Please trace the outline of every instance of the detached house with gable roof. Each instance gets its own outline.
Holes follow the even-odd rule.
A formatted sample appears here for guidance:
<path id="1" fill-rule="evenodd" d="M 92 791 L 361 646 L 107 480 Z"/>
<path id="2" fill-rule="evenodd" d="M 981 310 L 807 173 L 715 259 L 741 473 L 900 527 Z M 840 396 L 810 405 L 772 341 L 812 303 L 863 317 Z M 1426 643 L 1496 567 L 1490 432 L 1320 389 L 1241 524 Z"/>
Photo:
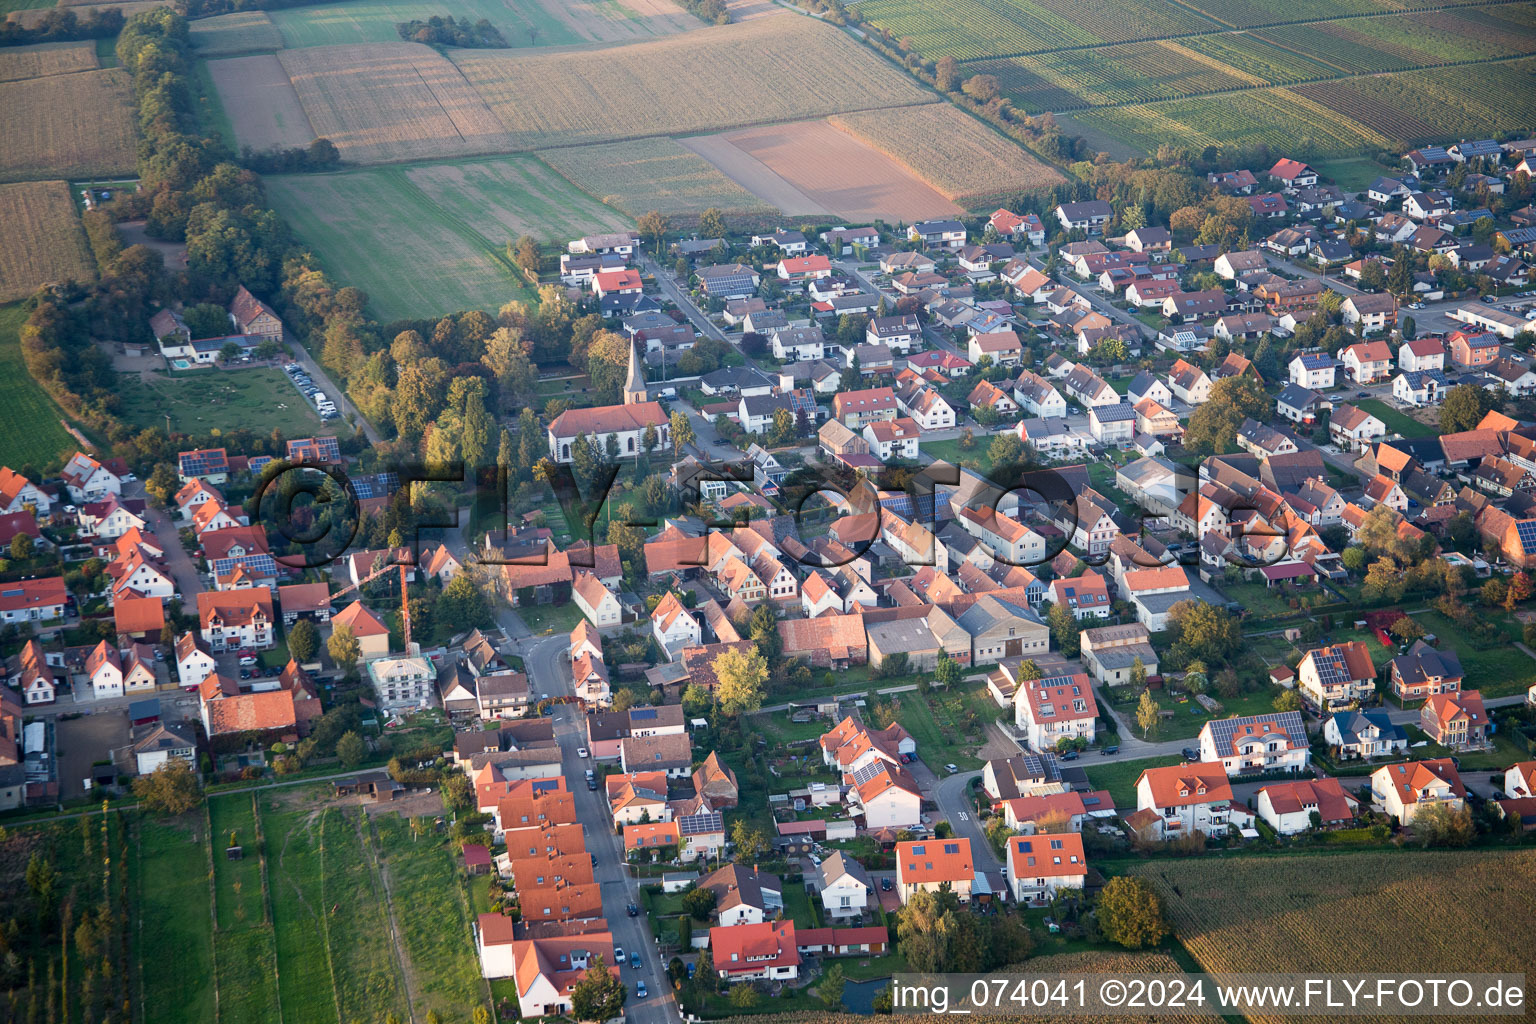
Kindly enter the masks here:
<path id="1" fill-rule="evenodd" d="M 1281 835 L 1295 835 L 1312 828 L 1312 815 L 1317 813 L 1321 827 L 1327 828 L 1347 825 L 1354 821 L 1359 801 L 1345 791 L 1339 780 L 1334 777 L 1265 785 L 1257 791 L 1256 798 L 1257 815 Z"/>
<path id="2" fill-rule="evenodd" d="M 1442 692 L 1429 697 L 1421 707 L 1419 725 L 1432 741 L 1453 750 L 1479 749 L 1488 745 L 1491 724 L 1479 690 L 1455 690 Z"/>
<path id="3" fill-rule="evenodd" d="M 1065 889 L 1082 890 L 1088 872 L 1081 833 L 1075 832 L 1064 833 L 1009 837 L 1005 869 L 1010 895 L 1020 905 L 1047 903 L 1059 892 Z"/>
<path id="4" fill-rule="evenodd" d="M 941 840 L 937 839 L 897 843 L 895 853 L 898 891 L 904 904 L 917 891 L 937 892 L 947 885 L 962 903 L 969 902 L 976 872 L 969 839 L 953 837 Z"/>
<path id="5" fill-rule="evenodd" d="M 1089 676 L 1078 673 L 1035 680 L 1021 681 L 1015 696 L 1015 725 L 1025 732 L 1029 743 L 1035 750 L 1046 752 L 1055 750 L 1059 741 L 1080 738 L 1092 744 L 1096 734 L 1097 708 Z"/>
<path id="6" fill-rule="evenodd" d="M 701 640 L 702 630 L 698 622 L 684 607 L 681 601 L 674 592 L 668 591 L 651 615 L 652 628 L 658 642 L 670 661 L 684 647 L 698 645 Z"/>
<path id="7" fill-rule="evenodd" d="M 1436 695 L 1461 690 L 1464 674 L 1456 653 L 1451 649 L 1441 650 L 1431 646 L 1422 640 L 1416 640 L 1407 653 L 1393 658 L 1390 664 L 1391 683 L 1393 694 L 1403 701 L 1424 699 Z"/>
<path id="8" fill-rule="evenodd" d="M 1138 810 L 1126 819 L 1127 825 L 1147 839 L 1173 839 L 1195 832 L 1213 836 L 1224 834 L 1229 826 L 1243 826 L 1253 818 L 1241 805 L 1236 804 L 1224 765 L 1218 762 L 1175 765 L 1144 770 L 1136 782 Z"/>
<path id="9" fill-rule="evenodd" d="M 1367 647 L 1363 641 L 1349 641 L 1310 650 L 1304 655 L 1297 669 L 1298 690 L 1319 711 L 1334 712 L 1345 710 L 1351 703 L 1367 701 L 1374 694 L 1377 671 L 1373 664 Z"/>
<path id="10" fill-rule="evenodd" d="M 1442 803 L 1457 811 L 1466 801 L 1466 791 L 1455 765 L 1450 758 L 1414 761 L 1384 766 L 1371 775 L 1372 807 L 1396 818 L 1404 826 L 1410 825 L 1420 808 Z"/>

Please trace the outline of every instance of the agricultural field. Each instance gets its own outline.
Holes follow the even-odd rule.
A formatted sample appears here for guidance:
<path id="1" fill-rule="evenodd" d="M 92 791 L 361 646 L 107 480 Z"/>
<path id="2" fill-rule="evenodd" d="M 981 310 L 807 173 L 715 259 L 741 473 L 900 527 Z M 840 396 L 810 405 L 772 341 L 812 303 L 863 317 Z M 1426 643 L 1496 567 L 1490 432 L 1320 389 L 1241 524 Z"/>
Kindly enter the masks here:
<path id="1" fill-rule="evenodd" d="M 137 854 L 133 861 L 135 905 L 139 916 L 139 941 L 155 955 L 143 957 L 140 964 L 143 1005 L 156 1007 L 155 1019 L 163 1024 L 204 1024 L 215 1019 L 212 947 L 212 923 L 208 906 L 209 893 L 210 851 L 202 818 L 173 821 L 145 818 L 136 824 Z"/>
<path id="2" fill-rule="evenodd" d="M 132 173 L 136 165 L 136 142 L 129 97 L 127 73 L 119 68 L 42 77 L 5 84 L 6 100 L 0 104 L 0 138 L 7 140 L 0 148 L 0 181 L 68 178 L 72 179 Z"/>
<path id="3" fill-rule="evenodd" d="M 544 242 L 564 242 L 587 233 L 623 230 L 632 226 L 629 218 L 571 187 L 571 183 L 531 155 L 514 156 L 452 163 L 412 165 L 404 171 L 406 177 L 433 208 L 474 228 L 490 245 L 503 247 L 526 233 Z"/>
<path id="4" fill-rule="evenodd" d="M 284 45 L 290 48 L 357 43 L 398 41 L 397 23 L 436 15 L 471 21 L 488 20 L 499 29 L 510 44 L 517 48 L 563 46 L 600 42 L 613 42 L 682 32 L 701 27 L 701 22 L 669 0 L 574 0 L 562 3 L 551 0 L 468 0 L 464 3 L 451 3 L 440 0 L 347 0 L 347 2 L 274 11 L 270 17 L 280 30 Z"/>
<path id="5" fill-rule="evenodd" d="M 1536 58 L 1485 64 L 1470 72 L 1466 66 L 1420 70 L 1297 87 L 1294 92 L 1337 113 L 1393 144 L 1415 144 L 1437 138 L 1483 135 L 1528 125 L 1531 113 L 1530 97 L 1536 84 Z M 1468 89 L 1469 74 L 1475 74 L 1478 87 Z"/>
<path id="6" fill-rule="evenodd" d="M 9 465 L 19 470 L 24 466 L 44 467 L 77 449 L 80 444 L 63 428 L 61 411 L 27 370 L 22 354 L 19 332 L 27 317 L 27 312 L 19 302 L 0 307 L 0 445 L 0 465 Z"/>
<path id="7" fill-rule="evenodd" d="M 776 208 L 726 176 L 706 160 L 670 138 L 659 138 L 541 151 L 537 155 L 588 194 L 601 198 L 602 202 L 636 218 L 652 209 L 669 216 L 695 216 L 712 207 L 732 214 L 753 216 L 772 215 Z"/>
<path id="8" fill-rule="evenodd" d="M 165 428 L 166 415 L 170 415 L 173 430 L 196 435 L 235 424 L 262 436 L 279 427 L 289 436 L 298 436 L 320 425 L 319 418 L 281 370 L 269 366 L 245 369 L 203 369 L 171 375 L 155 373 L 146 384 L 138 373 L 121 375 L 119 379 L 120 419 L 136 431 L 153 427 Z"/>
<path id="9" fill-rule="evenodd" d="M 819 205 L 855 222 L 882 218 L 907 221 L 957 215 L 962 209 L 890 157 L 824 121 L 805 121 L 728 133 L 724 138 L 737 150 L 768 168 Z"/>
<path id="10" fill-rule="evenodd" d="M 1006 67 L 1013 66 L 1053 84 L 1076 100 L 1057 109 L 1141 102 L 1269 84 L 1262 79 L 1230 69 L 1220 61 L 1171 42 L 1141 42 L 1089 50 L 1072 50 L 999 62 Z M 998 77 L 1005 92 L 1009 92 L 1006 72 Z M 1020 97 L 1027 110 L 1031 105 L 1026 98 Z"/>
<path id="11" fill-rule="evenodd" d="M 439 205 L 400 168 L 379 168 L 324 175 L 273 176 L 266 179 L 269 201 L 332 273 L 369 294 L 372 307 L 381 319 L 439 315 L 470 308 L 493 310 L 512 299 L 529 297 L 527 285 L 506 260 L 505 245 L 517 235 L 498 233 L 490 239 L 481 230 L 494 218 L 513 219 L 526 217 L 526 223 L 538 224 L 543 217 L 565 215 L 561 204 L 533 210 L 516 205 L 524 198 L 504 189 L 479 196 L 479 206 L 462 206 L 468 185 L 441 180 L 433 165 L 422 165 L 409 170 L 457 211 L 453 213 Z M 577 235 L 628 224 L 621 215 L 580 193 L 544 167 L 543 174 L 564 186 L 563 198 L 578 209 L 582 203 L 605 219 L 585 220 Z M 470 179 L 493 189 L 498 173 L 471 174 Z M 541 168 L 531 157 L 507 164 L 515 167 L 524 161 Z M 371 210 L 370 216 L 356 216 L 356 210 Z"/>
<path id="12" fill-rule="evenodd" d="M 830 123 L 910 168 L 945 197 L 969 207 L 1002 194 L 1051 186 L 1064 180 L 1061 174 L 994 130 L 950 104 L 938 104 L 919 107 L 868 111 L 833 116 Z"/>
<path id="13" fill-rule="evenodd" d="M 1256 35 L 1247 33 L 1225 33 L 1193 37 L 1181 40 L 1178 45 L 1187 50 L 1204 55 L 1222 63 L 1234 71 L 1253 76 L 1276 85 L 1336 76 L 1338 72 L 1334 67 L 1266 41 Z"/>
<path id="14" fill-rule="evenodd" d="M 277 56 L 272 53 L 207 61 L 201 65 L 207 72 L 235 145 L 261 150 L 307 145 L 317 137 L 295 89 Z"/>
<path id="15" fill-rule="evenodd" d="M 268 913 L 263 846 L 257 825 L 253 794 L 239 793 L 208 801 L 214 896 L 215 924 L 213 939 L 214 975 L 218 993 L 218 1021 L 233 1024 L 260 1024 L 277 1018 L 276 950 L 272 923 Z M 243 854 L 240 859 L 230 859 L 225 852 L 230 845 L 240 845 Z"/>
<path id="16" fill-rule="evenodd" d="M 71 8 L 80 19 L 90 17 L 101 11 L 112 9 L 120 10 L 125 18 L 129 18 L 138 13 L 156 8 L 171 5 L 161 0 L 131 0 L 122 3 L 70 4 L 60 4 Z M 39 6 L 24 5 L 11 11 L 7 18 L 29 28 L 35 27 L 41 23 L 53 4 Z"/>
<path id="17" fill-rule="evenodd" d="M 288 76 L 316 136 L 331 139 L 347 162 L 369 163 L 484 154 L 516 148 L 493 113 L 451 62 L 432 48 L 419 44 L 399 42 L 282 51 L 276 56 Z"/>
<path id="18" fill-rule="evenodd" d="M 264 11 L 241 11 L 189 22 L 190 42 L 197 56 L 205 58 L 274 51 L 283 47 L 283 36 Z"/>
<path id="19" fill-rule="evenodd" d="M 913 41 L 914 49 L 931 60 L 947 54 L 961 60 L 1019 55 L 1063 48 L 1182 35 L 1214 30 L 1219 26 L 1177 4 L 1141 0 L 879 0 L 864 0 L 857 9 L 870 24 Z"/>
<path id="20" fill-rule="evenodd" d="M 932 102 L 936 97 L 837 30 L 808 18 L 768 18 L 603 50 L 603 61 L 580 62 L 567 54 L 549 55 L 483 50 L 454 50 L 452 58 L 502 121 L 514 150 L 555 148 L 577 144 L 709 131 L 864 109 Z"/>
<path id="21" fill-rule="evenodd" d="M 98 69 L 94 41 L 72 42 L 48 43 L 26 46 L 0 49 L 0 83 Z"/>
<path id="22" fill-rule="evenodd" d="M 0 303 L 28 297 L 43 284 L 73 280 L 84 282 L 94 280 L 97 269 L 79 220 L 68 181 L 42 181 L 0 185 Z"/>
<path id="23" fill-rule="evenodd" d="M 1356 851 L 1338 858 L 1312 856 L 1163 860 L 1136 864 L 1130 870 L 1158 889 L 1177 938 L 1206 971 L 1217 973 L 1357 970 L 1363 963 L 1380 973 L 1408 973 L 1421 968 L 1427 954 L 1441 971 L 1520 972 L 1529 968 L 1529 949 L 1508 939 L 1526 927 L 1533 907 L 1529 880 L 1536 871 L 1536 849 L 1515 851 Z"/>
<path id="24" fill-rule="evenodd" d="M 1429 0 L 1294 0 L 1278 6 L 1273 0 L 1186 0 L 1185 5 L 1200 11 L 1221 24 L 1234 28 L 1293 23 L 1341 16 L 1392 12 L 1454 5 L 1458 0 Z M 1467 3 L 1475 3 L 1479 0 L 1463 0 Z"/>
<path id="25" fill-rule="evenodd" d="M 1190 98 L 1151 104 L 1097 108 L 1073 114 L 1075 120 L 1119 138 L 1145 152 L 1154 152 L 1161 143 L 1198 148 L 1214 145 L 1251 146 L 1263 143 L 1279 149 L 1295 148 L 1321 155 L 1356 152 L 1368 148 L 1383 148 L 1391 144 L 1387 137 L 1334 112 L 1316 96 L 1303 95 L 1303 90 L 1319 87 L 1299 86 L 1293 89 L 1261 89 L 1203 98 Z M 1332 89 L 1343 83 L 1323 83 L 1322 89 Z"/>
<path id="26" fill-rule="evenodd" d="M 733 145 L 724 134 L 690 136 L 677 140 L 680 145 L 704 159 L 728 178 L 786 215 L 833 215 L 833 211 L 811 197 L 759 160 Z"/>

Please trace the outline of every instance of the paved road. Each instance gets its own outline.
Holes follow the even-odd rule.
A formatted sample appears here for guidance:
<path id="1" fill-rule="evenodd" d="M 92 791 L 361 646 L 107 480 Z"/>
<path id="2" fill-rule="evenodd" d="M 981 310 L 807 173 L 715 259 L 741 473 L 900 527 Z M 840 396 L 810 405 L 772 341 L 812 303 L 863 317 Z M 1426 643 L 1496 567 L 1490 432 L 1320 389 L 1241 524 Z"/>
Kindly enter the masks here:
<path id="1" fill-rule="evenodd" d="M 615 944 L 628 954 L 639 951 L 643 961 L 639 969 L 624 965 L 620 976 L 630 993 L 624 1011 L 627 1019 L 642 1024 L 679 1022 L 680 1016 L 646 916 L 628 917 L 627 904 L 640 904 L 639 885 L 625 867 L 620 838 L 613 834 L 610 814 L 601 790 L 589 792 L 583 780 L 586 771 L 594 763 L 577 757 L 577 750 L 586 743 L 583 712 L 571 705 L 556 706 L 554 717 L 555 737 L 561 749 L 563 773 L 575 795 L 576 813 L 585 833 L 588 852 L 596 856 L 595 877 L 600 886 L 604 918 L 613 935 Z M 533 692 L 567 696 L 573 691 L 567 662 L 568 638 L 558 636 L 543 639 L 519 641 Z M 650 994 L 643 1000 L 636 999 L 634 984 L 643 979 Z M 503 614 L 503 626 L 512 626 Z"/>
<path id="2" fill-rule="evenodd" d="M 1345 298 L 1360 294 L 1360 288 L 1337 274 L 1331 275 L 1306 267 L 1298 266 L 1287 259 L 1266 249 L 1260 249 L 1270 268 L 1282 274 L 1314 279 L 1319 281 Z"/>
<path id="3" fill-rule="evenodd" d="M 674 279 L 670 271 L 665 270 L 651 257 L 641 255 L 639 259 L 642 268 L 653 275 L 666 298 L 676 304 L 698 331 L 702 334 L 713 339 L 731 344 L 731 340 L 725 334 L 694 302 L 692 298 Z"/>
<path id="4" fill-rule="evenodd" d="M 166 513 L 155 499 L 145 494 L 143 482 L 135 481 L 125 489 L 124 496 L 145 499 L 145 520 L 165 553 L 165 563 L 182 597 L 182 611 L 196 615 L 197 595 L 205 587 L 194 562 L 183 546 L 178 531 L 180 524 Z"/>
<path id="5" fill-rule="evenodd" d="M 343 417 L 351 415 L 371 444 L 378 445 L 382 442 L 381 436 L 372 425 L 355 407 L 342 389 L 333 382 L 328 374 L 310 355 L 308 351 L 291 332 L 284 331 L 284 343 L 295 360 L 301 364 L 320 390 L 333 400 Z M 308 398 L 301 393 L 294 391 L 300 400 L 308 403 Z"/>

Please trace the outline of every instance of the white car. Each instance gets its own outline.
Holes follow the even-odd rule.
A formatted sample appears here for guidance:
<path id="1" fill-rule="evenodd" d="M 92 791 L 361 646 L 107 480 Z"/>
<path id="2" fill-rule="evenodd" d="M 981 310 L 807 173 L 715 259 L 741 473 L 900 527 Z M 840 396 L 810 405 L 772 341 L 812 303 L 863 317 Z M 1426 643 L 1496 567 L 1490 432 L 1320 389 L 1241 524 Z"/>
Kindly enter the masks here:
<path id="1" fill-rule="evenodd" d="M 959 770 L 958 765 L 951 763 L 944 766 L 947 771 L 952 774 L 957 773 Z"/>
<path id="2" fill-rule="evenodd" d="M 587 748 L 582 747 L 578 749 L 577 754 L 580 759 L 586 759 L 588 756 L 588 752 Z"/>

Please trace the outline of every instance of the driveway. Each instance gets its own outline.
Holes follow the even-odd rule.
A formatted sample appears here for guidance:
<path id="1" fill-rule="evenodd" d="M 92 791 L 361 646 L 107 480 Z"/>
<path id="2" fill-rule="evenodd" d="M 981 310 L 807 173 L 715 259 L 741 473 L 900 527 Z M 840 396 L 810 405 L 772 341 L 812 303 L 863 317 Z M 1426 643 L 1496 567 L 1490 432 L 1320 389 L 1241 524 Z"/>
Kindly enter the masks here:
<path id="1" fill-rule="evenodd" d="M 182 597 L 182 611 L 196 615 L 197 596 L 205 587 L 192 558 L 184 548 L 179 535 L 179 522 L 171 518 L 154 499 L 145 493 L 142 482 L 136 481 L 125 490 L 125 495 L 145 499 L 145 519 L 157 541 L 165 553 L 165 563 Z"/>
<path id="2" fill-rule="evenodd" d="M 326 372 L 310 355 L 307 349 L 285 328 L 284 337 L 285 346 L 294 360 L 301 364 L 318 387 L 335 402 L 338 411 L 344 417 L 352 415 L 365 436 L 372 445 L 379 445 L 383 440 L 371 424 L 355 407 L 342 389 L 331 380 Z"/>

